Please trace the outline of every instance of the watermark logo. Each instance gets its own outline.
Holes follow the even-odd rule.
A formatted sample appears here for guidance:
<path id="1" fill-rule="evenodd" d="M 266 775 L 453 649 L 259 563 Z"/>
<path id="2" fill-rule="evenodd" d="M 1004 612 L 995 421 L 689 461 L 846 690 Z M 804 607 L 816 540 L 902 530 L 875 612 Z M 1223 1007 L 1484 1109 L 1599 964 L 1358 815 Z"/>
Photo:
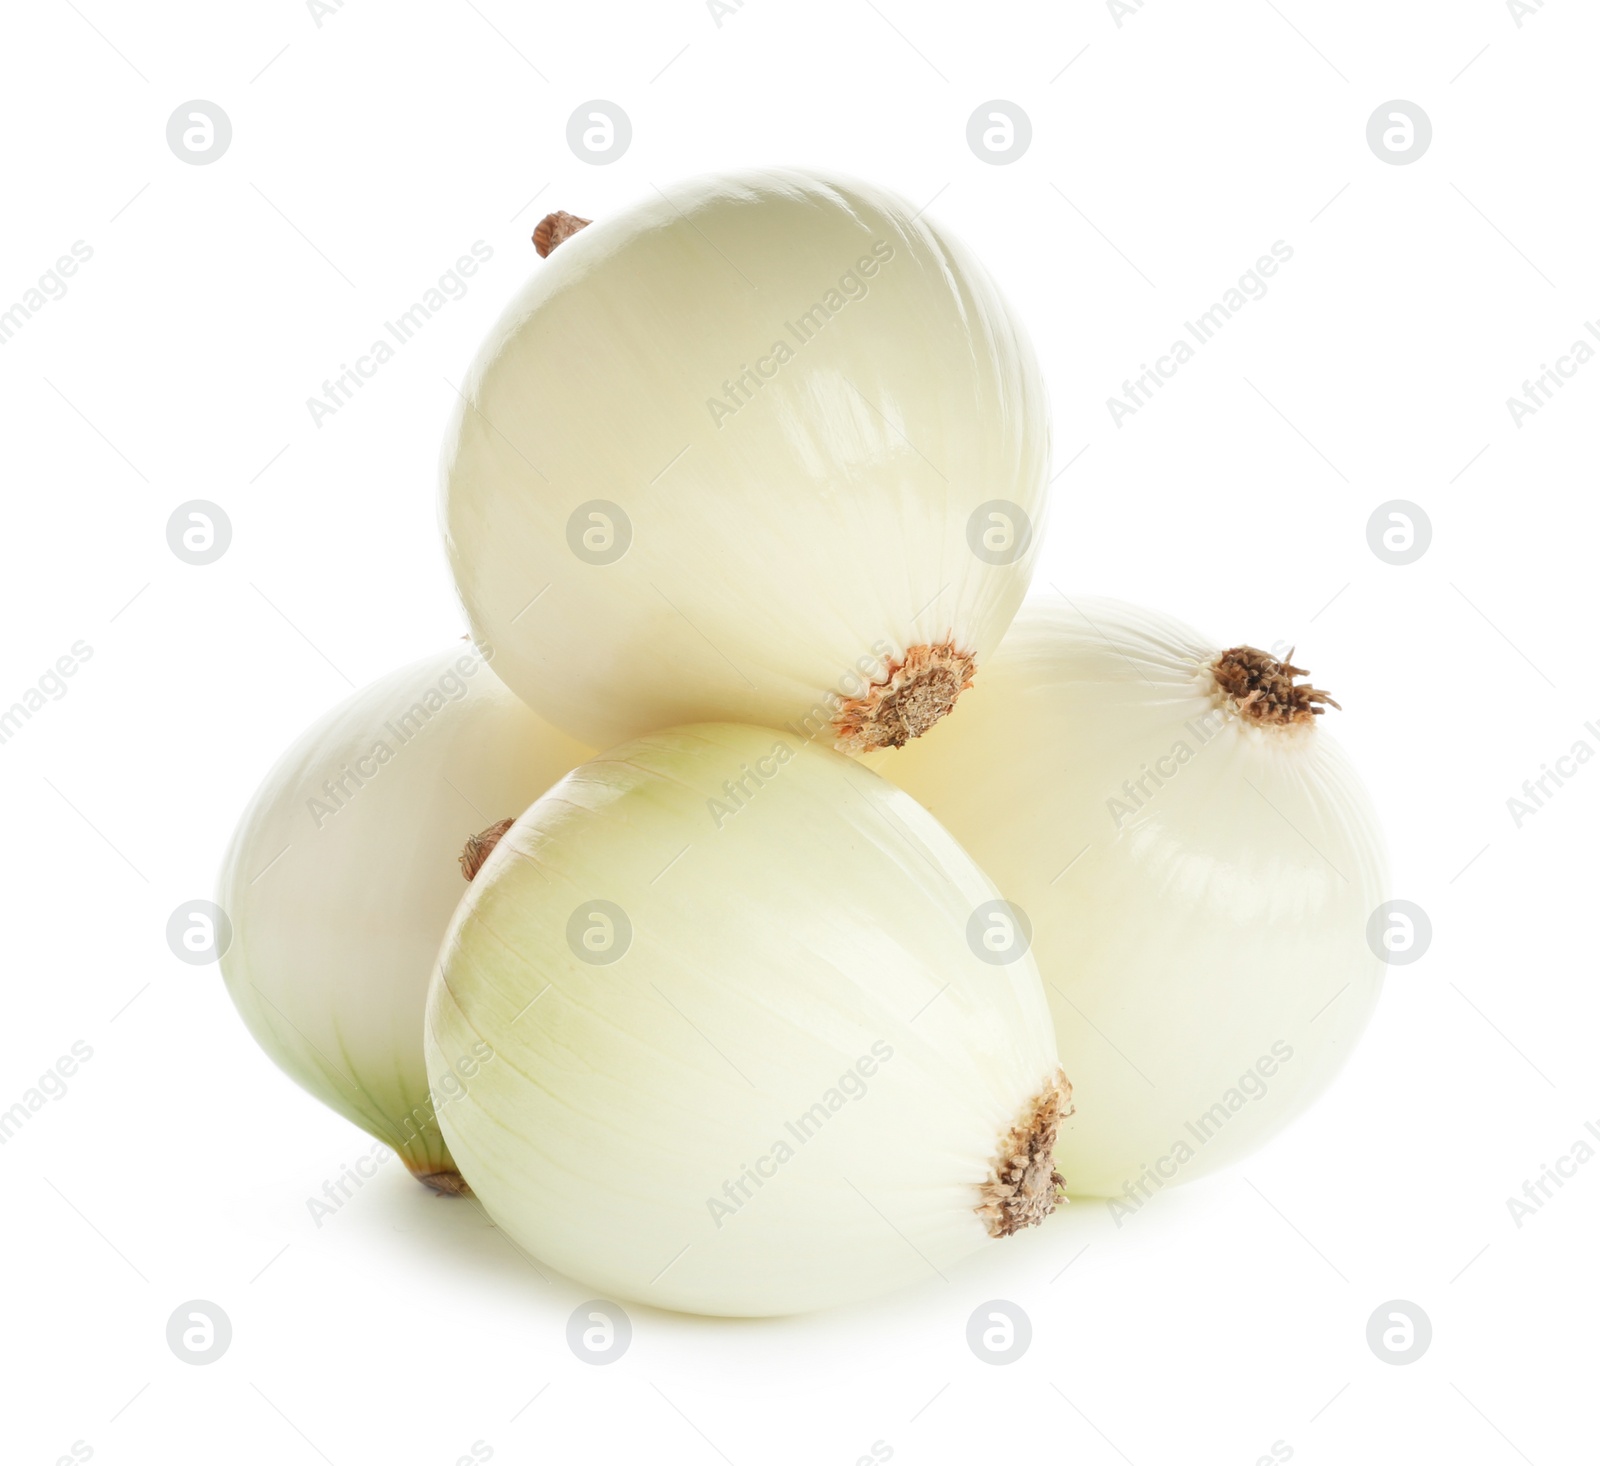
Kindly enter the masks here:
<path id="1" fill-rule="evenodd" d="M 595 165 L 605 165 L 617 161 L 628 150 L 632 135 L 631 122 L 625 111 L 615 103 L 602 99 L 594 99 L 580 105 L 569 117 L 566 128 L 566 137 L 570 150 L 582 161 Z"/>
<path id="2" fill-rule="evenodd" d="M 966 538 L 972 553 L 983 562 L 993 565 L 1012 565 L 1026 554 L 1033 542 L 1034 528 L 1027 512 L 1014 502 L 996 499 L 981 503 L 969 517 L 966 528 Z"/>
<path id="3" fill-rule="evenodd" d="M 166 525 L 166 540 L 175 556 L 189 565 L 201 566 L 212 564 L 224 555 L 231 544 L 232 530 L 231 521 L 222 507 L 209 501 L 196 500 L 185 502 L 172 511 Z"/>
<path id="4" fill-rule="evenodd" d="M 170 149 L 181 161 L 196 166 L 209 164 L 222 157 L 231 144 L 232 133 L 231 122 L 225 111 L 217 104 L 196 98 L 181 105 L 169 117 L 166 128 L 166 137 Z"/>
<path id="5" fill-rule="evenodd" d="M 1366 941 L 1373 954 L 1386 964 L 1393 966 L 1409 965 L 1423 958 L 1431 944 L 1432 932 L 1431 921 L 1424 909 L 1414 902 L 1396 899 L 1381 903 L 1369 916 L 1366 928 Z"/>
<path id="6" fill-rule="evenodd" d="M 1030 950 L 1033 932 L 1030 918 L 1022 908 L 1001 898 L 981 903 L 970 915 L 966 927 L 967 944 L 976 957 L 990 965 L 1008 965 L 1022 958 Z"/>
<path id="7" fill-rule="evenodd" d="M 1405 165 L 1415 162 L 1425 154 L 1431 144 L 1432 134 L 1431 122 L 1425 111 L 1415 103 L 1397 98 L 1381 105 L 1368 118 L 1366 133 L 1369 148 L 1380 160 L 1393 165 Z"/>
<path id="8" fill-rule="evenodd" d="M 624 556 L 631 545 L 633 530 L 630 519 L 620 505 L 610 501 L 592 500 L 581 504 L 574 509 L 568 519 L 565 534 L 569 548 L 578 559 L 590 565 L 602 566 L 616 563 Z"/>
<path id="9" fill-rule="evenodd" d="M 166 1328 L 167 1342 L 173 1354 L 188 1365 L 204 1365 L 213 1363 L 226 1353 L 231 1343 L 232 1335 L 231 1321 L 225 1311 L 218 1305 L 207 1300 L 195 1299 L 182 1304 L 170 1316 Z"/>
<path id="10" fill-rule="evenodd" d="M 1421 1358 L 1431 1344 L 1432 1330 L 1430 1318 L 1420 1306 L 1410 1301 L 1397 1299 L 1380 1305 L 1369 1318 L 1366 1329 L 1367 1342 L 1374 1355 L 1387 1364 L 1404 1366 Z"/>
<path id="11" fill-rule="evenodd" d="M 581 904 L 572 911 L 566 926 L 566 939 L 570 950 L 584 964 L 594 966 L 608 966 L 618 961 L 628 952 L 633 936 L 630 919 L 622 907 L 609 900 L 595 899 Z"/>
<path id="12" fill-rule="evenodd" d="M 233 933 L 230 920 L 225 910 L 214 902 L 202 899 L 184 903 L 173 910 L 166 923 L 166 938 L 169 948 L 178 959 L 191 965 L 204 965 L 217 961 L 230 947 Z"/>
<path id="13" fill-rule="evenodd" d="M 1379 505 L 1370 515 L 1366 527 L 1366 537 L 1373 554 L 1387 564 L 1399 566 L 1408 565 L 1422 558 L 1431 544 L 1432 532 L 1431 519 L 1420 506 L 1410 501 L 1392 500 Z"/>
<path id="14" fill-rule="evenodd" d="M 1031 1321 L 1025 1310 L 1010 1300 L 994 1299 L 979 1305 L 970 1316 L 966 1328 L 967 1341 L 972 1352 L 982 1362 L 992 1365 L 1003 1365 L 1015 1362 L 1027 1352 L 1032 1338 Z"/>
<path id="15" fill-rule="evenodd" d="M 977 107 L 967 121 L 966 135 L 969 148 L 980 161 L 993 165 L 1004 165 L 1015 161 L 1026 153 L 1031 143 L 1032 129 L 1028 115 L 1018 104 L 1002 99 L 993 99 Z"/>
<path id="16" fill-rule="evenodd" d="M 569 1317 L 566 1330 L 567 1342 L 574 1356 L 584 1363 L 598 1366 L 615 1362 L 626 1353 L 631 1343 L 632 1333 L 631 1319 L 621 1305 L 608 1300 L 593 1299 L 578 1306 Z"/>

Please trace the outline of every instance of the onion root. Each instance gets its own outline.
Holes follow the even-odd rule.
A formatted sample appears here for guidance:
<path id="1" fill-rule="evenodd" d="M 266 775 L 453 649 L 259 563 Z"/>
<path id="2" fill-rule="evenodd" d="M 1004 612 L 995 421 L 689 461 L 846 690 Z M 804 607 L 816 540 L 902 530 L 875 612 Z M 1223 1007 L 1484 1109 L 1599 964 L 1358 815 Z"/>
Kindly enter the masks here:
<path id="1" fill-rule="evenodd" d="M 1309 676 L 1307 670 L 1292 666 L 1293 648 L 1282 662 L 1259 649 L 1240 645 L 1221 653 L 1211 667 L 1218 687 L 1233 700 L 1237 711 L 1248 719 L 1265 724 L 1284 725 L 1310 722 L 1325 711 L 1322 702 L 1339 710 L 1340 704 L 1326 692 L 1305 684 L 1296 685 L 1294 678 Z"/>
<path id="2" fill-rule="evenodd" d="M 1053 1155 L 1061 1122 L 1075 1112 L 1071 1101 L 1072 1087 L 1060 1069 L 1030 1104 L 1029 1110 L 1002 1140 L 990 1180 L 981 1188 L 983 1200 L 976 1210 L 991 1237 L 1001 1238 L 1043 1221 L 1063 1198 L 1064 1179 L 1055 1169 Z"/>
<path id="3" fill-rule="evenodd" d="M 959 651 L 953 642 L 912 646 L 901 661 L 893 665 L 886 676 L 858 697 L 841 698 L 833 724 L 837 750 L 855 755 L 882 748 L 900 748 L 952 711 L 959 694 L 971 686 L 976 662 L 971 654 Z"/>

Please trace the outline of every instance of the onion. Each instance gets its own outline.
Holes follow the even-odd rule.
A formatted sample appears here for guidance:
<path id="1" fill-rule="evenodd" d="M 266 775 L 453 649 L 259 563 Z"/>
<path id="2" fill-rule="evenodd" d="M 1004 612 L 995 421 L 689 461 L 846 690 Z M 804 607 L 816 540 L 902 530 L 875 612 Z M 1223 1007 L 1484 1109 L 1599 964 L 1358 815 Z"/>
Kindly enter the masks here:
<path id="1" fill-rule="evenodd" d="M 958 719 L 890 762 L 886 770 L 945 823 L 1026 916 L 1079 1111 L 1058 1145 L 1057 1162 L 1070 1194 L 1116 1196 L 1135 1209 L 1164 1185 L 1203 1174 L 1259 1146 L 1328 1086 L 1377 1002 L 1383 964 L 1365 941 L 1368 918 L 1385 897 L 1383 839 L 1359 779 L 1316 716 L 1331 698 L 1299 683 L 1300 670 L 1249 648 L 1220 649 L 1171 618 L 1110 601 L 1027 604 Z"/>
<path id="2" fill-rule="evenodd" d="M 531 707 L 587 743 L 601 747 L 671 725 L 720 720 L 790 726 L 853 751 L 904 744 L 945 714 L 995 647 L 1024 595 L 1044 507 L 1049 412 L 1032 347 L 991 279 L 963 247 L 896 196 L 867 185 L 791 171 L 762 171 L 690 180 L 608 221 L 551 214 L 535 237 L 549 255 L 482 345 L 445 444 L 443 514 L 450 562 L 476 638 L 497 648 L 496 671 Z"/>
<path id="3" fill-rule="evenodd" d="M 464 889 L 463 845 L 493 820 L 518 813 L 589 752 L 545 724 L 504 689 L 476 652 L 461 645 L 405 667 L 357 693 L 309 729 L 270 772 L 238 826 L 221 875 L 218 901 L 231 919 L 234 939 L 220 961 L 228 990 L 254 1036 L 276 1063 L 313 1095 L 397 1151 L 415 1176 L 440 1191 L 459 1190 L 459 1180 L 434 1118 L 421 1047 L 421 1026 L 428 981 L 449 918 Z"/>
<path id="4" fill-rule="evenodd" d="M 1038 975 L 1026 952 L 985 941 L 997 896 L 992 884 L 923 808 L 853 760 L 769 729 L 706 725 L 655 733 L 581 766 L 537 802 L 503 837 L 450 923 L 426 1012 L 426 1056 L 450 1149 L 488 1214 L 523 1248 L 606 1295 L 707 1314 L 762 1315 L 811 1310 L 917 1282 L 1049 1213 L 1057 1198 L 1049 1155 L 1067 1100 Z M 460 1072 L 481 1042 L 494 1054 L 470 1078 Z"/>

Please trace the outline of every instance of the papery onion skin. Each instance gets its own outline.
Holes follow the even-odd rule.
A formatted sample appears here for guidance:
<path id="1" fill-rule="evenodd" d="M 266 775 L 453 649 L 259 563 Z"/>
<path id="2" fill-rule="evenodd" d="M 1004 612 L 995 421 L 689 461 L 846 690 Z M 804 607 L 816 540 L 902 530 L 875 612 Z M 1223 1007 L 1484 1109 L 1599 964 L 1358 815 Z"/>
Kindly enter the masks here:
<path id="1" fill-rule="evenodd" d="M 317 1098 L 398 1152 L 415 1175 L 441 1190 L 453 1189 L 454 1168 L 434 1117 L 420 1041 L 427 986 L 440 941 L 466 885 L 459 861 L 465 842 L 495 816 L 517 813 L 590 752 L 543 722 L 506 689 L 464 641 L 366 686 L 306 731 L 268 774 L 239 823 L 221 873 L 217 898 L 232 923 L 232 941 L 220 964 L 229 992 L 254 1037 L 281 1068 Z"/>
<path id="2" fill-rule="evenodd" d="M 934 812 L 1028 917 L 1064 1064 L 1073 1080 L 1078 1113 L 1064 1125 L 1055 1156 L 1070 1195 L 1117 1197 L 1136 1209 L 1158 1190 L 1237 1160 L 1277 1132 L 1327 1088 L 1364 1028 L 1378 999 L 1384 965 L 1366 944 L 1366 921 L 1387 894 L 1382 833 L 1360 779 L 1327 730 L 1330 714 L 1279 727 L 1238 714 L 1207 669 L 1222 648 L 1169 617 L 1111 600 L 1051 597 L 1028 602 L 958 715 L 880 767 Z"/>
<path id="3" fill-rule="evenodd" d="M 988 274 L 961 245 L 904 200 L 874 185 L 773 169 L 693 179 L 581 229 L 540 262 L 478 352 L 444 445 L 442 517 L 450 563 L 476 638 L 498 648 L 497 670 L 533 708 L 595 747 L 695 720 L 798 726 L 810 737 L 871 684 L 885 682 L 914 649 L 949 646 L 983 666 L 1023 597 L 1042 528 L 1049 449 L 1047 397 L 1030 341 Z M 619 559 L 587 563 L 568 537 L 592 532 L 602 560 L 631 537 Z"/>
<path id="4" fill-rule="evenodd" d="M 662 732 L 620 747 L 576 770 L 534 805 L 501 840 L 452 920 L 429 999 L 426 1046 L 442 1124 L 460 1168 L 489 1214 L 527 1252 L 611 1297 L 706 1314 L 753 1316 L 808 1311 L 926 1280 L 992 1240 L 980 1215 L 998 1146 L 1058 1071 L 1046 1003 L 1030 958 L 999 966 L 980 959 L 965 934 L 974 910 L 996 897 L 992 884 L 923 808 L 851 759 L 772 729 L 708 724 Z M 731 803 L 723 784 L 743 780 L 749 797 L 720 821 L 710 802 Z M 456 1072 L 480 1040 L 494 1053 L 465 1081 Z M 587 932 L 598 936 L 605 962 L 579 960 Z"/>

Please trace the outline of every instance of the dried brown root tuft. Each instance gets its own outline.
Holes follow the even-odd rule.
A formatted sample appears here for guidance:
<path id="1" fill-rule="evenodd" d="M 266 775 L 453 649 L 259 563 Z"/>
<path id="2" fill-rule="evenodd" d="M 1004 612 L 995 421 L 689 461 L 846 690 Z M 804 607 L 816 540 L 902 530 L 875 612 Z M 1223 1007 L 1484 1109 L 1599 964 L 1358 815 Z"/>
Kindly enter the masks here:
<path id="1" fill-rule="evenodd" d="M 981 1187 L 982 1203 L 975 1209 L 991 1237 L 1004 1237 L 1043 1221 L 1063 1198 L 1064 1180 L 1054 1168 L 1053 1154 L 1061 1122 L 1074 1113 L 1071 1085 L 1060 1069 L 1031 1103 L 1025 1116 L 1003 1137 L 990 1180 Z"/>
<path id="2" fill-rule="evenodd" d="M 462 853 L 458 858 L 465 879 L 469 882 L 473 880 L 503 836 L 514 824 L 514 819 L 508 818 L 497 822 L 481 832 L 468 837 Z"/>
<path id="3" fill-rule="evenodd" d="M 542 218 L 533 232 L 532 240 L 540 258 L 546 258 L 559 245 L 592 222 L 564 211 L 555 211 Z"/>
<path id="4" fill-rule="evenodd" d="M 444 1170 L 424 1173 L 413 1171 L 413 1175 L 424 1185 L 440 1196 L 473 1196 L 470 1186 L 456 1170 Z"/>
<path id="5" fill-rule="evenodd" d="M 1323 703 L 1338 709 L 1340 705 L 1326 692 L 1307 685 L 1297 685 L 1293 678 L 1308 676 L 1307 670 L 1292 666 L 1293 651 L 1281 662 L 1269 654 L 1248 646 L 1239 646 L 1220 653 L 1212 668 L 1218 686 L 1233 699 L 1238 712 L 1246 718 L 1263 723 L 1281 725 L 1310 722 L 1324 712 Z"/>
<path id="6" fill-rule="evenodd" d="M 833 723 L 836 749 L 856 755 L 885 747 L 897 748 L 923 733 L 952 710 L 960 693 L 970 687 L 976 664 L 971 654 L 958 651 L 953 642 L 909 647 L 903 660 L 893 665 L 886 677 L 859 697 L 842 699 Z"/>

